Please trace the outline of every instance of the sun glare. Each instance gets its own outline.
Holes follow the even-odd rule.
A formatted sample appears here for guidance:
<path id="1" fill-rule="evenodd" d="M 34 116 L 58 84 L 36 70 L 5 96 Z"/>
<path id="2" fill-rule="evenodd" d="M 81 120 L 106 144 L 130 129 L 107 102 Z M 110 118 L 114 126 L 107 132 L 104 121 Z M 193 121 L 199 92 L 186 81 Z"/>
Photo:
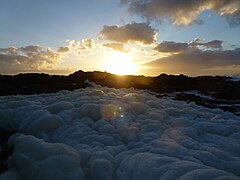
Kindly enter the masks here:
<path id="1" fill-rule="evenodd" d="M 114 52 L 107 60 L 105 64 L 103 65 L 103 69 L 108 72 L 111 73 L 121 75 L 131 75 L 136 73 L 137 69 L 137 64 L 131 61 L 131 57 L 128 53 Z"/>

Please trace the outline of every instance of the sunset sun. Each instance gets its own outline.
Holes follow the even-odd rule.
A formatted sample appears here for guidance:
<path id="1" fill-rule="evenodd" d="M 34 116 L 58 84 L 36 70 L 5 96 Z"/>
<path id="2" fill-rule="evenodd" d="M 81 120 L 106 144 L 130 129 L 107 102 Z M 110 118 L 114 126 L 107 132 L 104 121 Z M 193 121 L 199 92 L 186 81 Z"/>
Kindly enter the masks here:
<path id="1" fill-rule="evenodd" d="M 113 54 L 109 56 L 106 60 L 106 62 L 103 66 L 104 71 L 106 71 L 110 73 L 121 75 L 126 75 L 135 74 L 137 70 L 137 64 L 131 61 L 131 55 L 127 54 L 128 53 L 114 52 Z"/>

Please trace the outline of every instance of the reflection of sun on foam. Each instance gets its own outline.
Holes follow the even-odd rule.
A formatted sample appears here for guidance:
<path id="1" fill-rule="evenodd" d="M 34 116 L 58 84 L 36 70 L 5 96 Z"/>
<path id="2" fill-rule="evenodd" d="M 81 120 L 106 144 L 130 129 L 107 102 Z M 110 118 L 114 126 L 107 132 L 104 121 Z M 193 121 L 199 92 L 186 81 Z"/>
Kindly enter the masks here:
<path id="1" fill-rule="evenodd" d="M 102 117 L 107 120 L 112 120 L 119 116 L 120 114 L 120 117 L 123 117 L 123 115 L 121 115 L 122 108 L 116 105 L 112 104 L 107 104 L 109 105 L 103 105 L 101 109 Z"/>
<path id="2" fill-rule="evenodd" d="M 135 74 L 137 69 L 137 65 L 131 61 L 131 56 L 129 54 L 125 53 L 118 52 L 114 52 L 107 60 L 107 62 L 103 65 L 103 69 L 108 72 L 120 75 L 128 75 Z"/>

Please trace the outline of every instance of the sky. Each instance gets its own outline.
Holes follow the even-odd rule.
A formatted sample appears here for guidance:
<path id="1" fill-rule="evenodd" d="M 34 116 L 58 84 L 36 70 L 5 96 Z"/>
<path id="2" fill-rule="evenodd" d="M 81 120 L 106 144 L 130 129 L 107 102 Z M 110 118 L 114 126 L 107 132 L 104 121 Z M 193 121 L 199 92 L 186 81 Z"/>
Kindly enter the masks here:
<path id="1" fill-rule="evenodd" d="M 203 75 L 233 75 L 240 74 L 240 0 L 234 0 L 109 0 L 50 0 L 1 0 L 0 5 L 0 74 L 14 74 L 26 72 L 42 72 L 52 74 L 70 74 L 77 70 L 92 71 L 105 71 L 117 74 L 129 74 L 155 76 L 162 73 L 173 74 L 184 74 L 192 76 Z"/>

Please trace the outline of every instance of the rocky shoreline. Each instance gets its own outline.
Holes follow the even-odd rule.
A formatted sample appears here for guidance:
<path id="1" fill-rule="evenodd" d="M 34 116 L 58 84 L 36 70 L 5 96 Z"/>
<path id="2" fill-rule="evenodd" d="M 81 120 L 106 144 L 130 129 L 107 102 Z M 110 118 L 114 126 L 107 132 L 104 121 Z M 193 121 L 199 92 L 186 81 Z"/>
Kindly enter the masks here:
<path id="1" fill-rule="evenodd" d="M 214 109 L 216 108 L 225 111 L 233 113 L 238 116 L 240 116 L 240 81 L 232 81 L 230 77 L 211 76 L 191 77 L 180 75 L 178 76 L 162 74 L 156 77 L 134 76 L 119 76 L 103 72 L 87 72 L 79 71 L 67 76 L 62 76 L 42 74 L 20 74 L 12 76 L 0 75 L 0 96 L 15 95 L 26 95 L 46 93 L 54 93 L 63 90 L 72 90 L 81 88 L 85 88 L 92 85 L 91 81 L 98 85 L 114 88 L 131 88 L 142 89 L 159 98 L 163 98 L 165 97 L 180 101 L 185 101 L 189 103 L 194 102 L 195 104 Z M 0 129 L 0 175 L 8 170 L 7 159 L 13 154 L 13 147 L 10 147 L 7 142 L 10 136 L 16 132 L 9 132 Z"/>
<path id="2" fill-rule="evenodd" d="M 19 74 L 11 76 L 9 75 L 0 75 L 0 96 L 13 95 L 26 95 L 46 93 L 55 93 L 64 90 L 72 90 L 81 88 L 85 88 L 90 85 L 86 81 L 94 82 L 99 85 L 114 88 L 131 88 L 142 89 L 157 93 L 162 95 L 157 95 L 160 97 L 164 94 L 173 98 L 174 99 L 183 101 L 194 102 L 199 105 L 211 108 L 219 108 L 225 111 L 231 112 L 237 115 L 240 115 L 240 82 L 230 77 L 220 76 L 208 76 L 190 77 L 183 75 L 172 75 L 162 74 L 156 77 L 134 76 L 130 75 L 124 76 L 120 76 L 104 72 L 95 71 L 93 72 L 85 72 L 81 70 L 67 76 L 53 75 L 33 73 Z M 197 92 L 195 94 L 190 92 Z"/>

